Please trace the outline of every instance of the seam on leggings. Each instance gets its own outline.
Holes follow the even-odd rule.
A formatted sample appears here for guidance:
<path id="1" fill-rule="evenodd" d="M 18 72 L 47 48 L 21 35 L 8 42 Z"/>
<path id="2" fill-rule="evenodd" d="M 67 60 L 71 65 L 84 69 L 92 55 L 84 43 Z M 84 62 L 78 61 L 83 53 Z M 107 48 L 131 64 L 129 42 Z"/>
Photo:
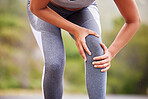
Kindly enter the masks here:
<path id="1" fill-rule="evenodd" d="M 92 15 L 91 11 L 88 9 L 93 17 L 93 18 L 94 19 L 90 19 L 82 23 L 81 26 L 82 26 L 89 21 L 94 20 L 98 26 L 99 30 L 100 30 L 99 33 L 101 36 L 101 29 L 100 20 L 99 19 L 95 19 L 94 17 L 96 16 Z M 97 22 L 98 21 L 100 22 Z"/>
<path id="2" fill-rule="evenodd" d="M 82 27 L 86 22 L 93 20 L 95 19 L 90 19 L 86 21 L 81 24 Z"/>
<path id="3" fill-rule="evenodd" d="M 41 34 L 42 32 L 35 30 L 33 26 L 30 24 L 33 34 L 35 39 L 39 39 L 37 40 L 36 41 L 36 42 L 38 45 L 42 53 L 43 59 L 44 59 L 43 49 L 42 40 Z M 40 38 L 39 36 L 40 34 Z M 35 34 L 36 34 L 36 35 L 35 36 Z M 38 35 L 37 36 L 37 34 L 38 34 Z M 39 40 L 40 40 L 40 41 L 39 42 Z"/>
<path id="4" fill-rule="evenodd" d="M 36 43 L 38 44 L 38 48 L 39 47 L 43 57 L 43 60 L 45 60 L 44 57 L 43 49 L 42 40 L 41 33 L 43 32 L 38 31 L 35 29 L 34 28 L 30 23 L 31 30 L 32 28 L 32 32 L 33 34 L 35 39 L 36 39 Z M 44 96 L 44 92 L 43 83 L 45 70 L 45 65 L 43 66 L 42 79 L 41 85 L 42 87 L 42 93 L 44 99 L 45 97 Z M 40 39 L 40 41 L 37 40 Z M 35 34 L 36 34 L 36 35 L 35 36 Z M 39 36 L 41 37 L 38 37 Z M 37 37 L 38 38 L 36 38 L 36 37 Z M 40 44 L 39 45 L 39 43 L 40 43 Z"/>
<path id="5" fill-rule="evenodd" d="M 101 30 L 101 24 L 100 24 L 100 15 L 98 10 L 98 8 L 96 8 L 96 5 L 95 8 L 91 8 L 91 7 L 90 8 L 88 7 L 88 9 L 93 17 L 94 20 L 96 21 L 97 25 L 98 25 L 100 32 L 101 35 L 101 31 L 103 31 Z M 92 13 L 92 11 L 91 10 L 97 11 L 97 15 L 99 15 L 96 17 L 95 13 Z M 97 18 L 98 17 L 98 18 Z"/>

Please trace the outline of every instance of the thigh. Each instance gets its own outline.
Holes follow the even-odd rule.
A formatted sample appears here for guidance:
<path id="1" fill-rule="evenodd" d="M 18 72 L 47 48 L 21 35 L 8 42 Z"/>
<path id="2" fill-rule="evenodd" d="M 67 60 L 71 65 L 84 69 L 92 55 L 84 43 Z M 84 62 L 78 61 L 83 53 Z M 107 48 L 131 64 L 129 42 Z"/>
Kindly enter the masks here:
<path id="1" fill-rule="evenodd" d="M 97 5 L 96 1 L 94 1 L 90 6 L 86 7 L 79 11 L 75 13 L 68 17 L 67 16 L 67 20 L 68 20 L 80 26 L 94 31 L 98 34 L 100 35 L 100 37 L 99 38 L 94 36 L 95 35 L 88 35 L 86 38 L 86 43 L 89 49 L 92 53 L 92 56 L 102 55 L 103 54 L 103 50 L 101 46 L 100 45 L 101 41 L 102 42 L 101 38 L 101 29 L 100 20 L 100 16 Z M 71 33 L 70 35 L 74 38 L 74 37 Z"/>
<path id="2" fill-rule="evenodd" d="M 61 34 L 61 29 L 53 25 L 42 20 L 32 13 L 29 8 L 30 4 L 29 0 L 28 0 L 27 11 L 28 17 L 32 31 L 39 47 L 42 53 L 44 60 L 50 62 L 48 61 L 53 61 L 58 60 L 62 61 L 64 58 L 62 57 L 65 57 L 65 54 L 63 42 Z M 61 60 L 59 59 L 63 59 Z M 53 63 L 55 62 L 51 62 Z"/>
<path id="3" fill-rule="evenodd" d="M 68 16 L 68 21 L 69 20 L 74 23 L 85 28 L 92 30 L 99 34 L 100 36 L 99 38 L 94 36 L 95 35 L 88 35 L 86 38 L 86 43 L 88 47 L 91 52 L 91 55 L 88 55 L 85 50 L 87 61 L 85 63 L 85 68 L 86 82 L 89 98 L 90 99 L 105 99 L 106 91 L 107 73 L 108 72 L 103 72 L 99 71 L 103 68 L 94 68 L 92 64 L 93 60 L 93 57 L 103 55 L 104 53 L 103 49 L 100 45 L 101 41 L 102 43 L 101 37 L 101 33 L 100 18 L 97 6 L 97 5 L 94 1 L 94 3 L 87 7 L 81 10 L 77 13 L 74 14 L 69 17 Z M 72 37 L 74 36 L 70 34 Z"/>
<path id="4" fill-rule="evenodd" d="M 90 29 L 96 32 L 100 35 L 101 35 L 101 29 L 100 20 L 100 16 L 97 5 L 96 1 L 95 0 L 92 4 L 87 7 L 86 7 L 79 11 L 73 14 L 66 18 L 68 20 L 76 24 L 85 28 Z M 74 36 L 70 34 L 72 37 Z"/>
<path id="5" fill-rule="evenodd" d="M 98 56 L 100 56 L 104 54 L 103 48 L 101 47 L 100 43 L 102 43 L 101 34 L 100 17 L 100 16 L 97 5 L 96 1 L 94 1 L 90 6 L 86 7 L 83 9 L 76 13 L 75 13 L 67 18 L 68 20 L 78 25 L 91 30 L 96 32 L 96 33 L 101 36 L 99 38 L 93 35 L 89 35 L 84 39 L 86 39 L 86 43 L 88 47 L 91 52 L 91 55 L 88 55 L 85 50 L 87 59 L 86 64 L 86 68 L 87 72 L 91 72 L 90 73 L 86 73 L 92 75 L 95 73 L 95 72 L 101 75 L 103 76 L 101 77 L 106 76 L 103 72 L 102 74 L 100 70 L 103 68 L 94 68 L 92 64 L 93 60 L 93 57 Z M 73 38 L 74 38 L 72 34 L 70 34 Z M 92 72 L 93 70 L 94 72 Z"/>

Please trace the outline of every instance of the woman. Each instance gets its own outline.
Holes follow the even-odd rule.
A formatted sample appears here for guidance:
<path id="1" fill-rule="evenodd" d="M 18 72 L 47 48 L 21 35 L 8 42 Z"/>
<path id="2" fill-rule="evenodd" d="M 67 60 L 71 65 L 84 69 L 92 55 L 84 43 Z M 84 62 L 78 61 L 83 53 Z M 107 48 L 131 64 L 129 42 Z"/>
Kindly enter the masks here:
<path id="1" fill-rule="evenodd" d="M 101 34 L 100 19 L 96 1 L 94 0 L 28 0 L 27 6 L 29 19 L 31 28 L 33 32 L 37 42 L 42 52 L 44 59 L 44 63 L 43 82 L 43 86 L 42 86 L 44 94 L 44 99 L 62 99 L 63 89 L 63 78 L 65 62 L 65 53 L 62 40 L 61 33 L 61 29 L 68 31 L 75 41 L 79 52 L 85 61 L 85 69 L 86 83 L 89 99 L 105 99 L 106 95 L 107 70 L 111 67 L 110 62 L 115 56 L 128 42 L 133 36 L 138 29 L 140 25 L 140 18 L 137 7 L 134 0 L 114 0 L 114 1 L 125 20 L 125 23 L 115 39 L 108 49 L 102 42 L 101 38 Z"/>

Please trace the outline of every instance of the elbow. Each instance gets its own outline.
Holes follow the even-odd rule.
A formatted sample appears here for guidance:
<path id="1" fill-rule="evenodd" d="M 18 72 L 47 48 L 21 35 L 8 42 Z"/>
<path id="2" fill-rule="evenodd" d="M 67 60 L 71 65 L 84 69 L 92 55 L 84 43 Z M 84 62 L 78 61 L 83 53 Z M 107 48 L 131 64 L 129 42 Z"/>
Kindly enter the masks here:
<path id="1" fill-rule="evenodd" d="M 30 6 L 30 10 L 34 15 L 37 11 L 38 13 L 38 9 L 35 7 L 31 5 Z"/>
<path id="2" fill-rule="evenodd" d="M 138 18 L 136 22 L 138 29 L 140 27 L 141 23 L 141 18 Z"/>
<path id="3" fill-rule="evenodd" d="M 141 24 L 141 18 L 139 18 L 138 21 L 139 27 Z"/>
<path id="4" fill-rule="evenodd" d="M 134 20 L 126 20 L 126 24 L 134 24 L 138 29 L 140 27 L 141 23 L 141 18 L 139 18 L 141 17 L 137 18 Z"/>
<path id="5" fill-rule="evenodd" d="M 141 24 L 141 18 L 140 17 L 136 19 L 135 23 L 139 28 Z"/>
<path id="6" fill-rule="evenodd" d="M 38 14 L 38 12 L 45 9 L 46 7 L 45 8 L 41 8 L 34 6 L 30 5 L 30 11 L 34 14 Z"/>
<path id="7" fill-rule="evenodd" d="M 33 12 L 33 8 L 30 4 L 30 11 Z"/>
<path id="8" fill-rule="evenodd" d="M 30 5 L 30 6 L 30 10 L 33 14 L 35 12 L 35 8 L 31 6 L 33 5 Z"/>

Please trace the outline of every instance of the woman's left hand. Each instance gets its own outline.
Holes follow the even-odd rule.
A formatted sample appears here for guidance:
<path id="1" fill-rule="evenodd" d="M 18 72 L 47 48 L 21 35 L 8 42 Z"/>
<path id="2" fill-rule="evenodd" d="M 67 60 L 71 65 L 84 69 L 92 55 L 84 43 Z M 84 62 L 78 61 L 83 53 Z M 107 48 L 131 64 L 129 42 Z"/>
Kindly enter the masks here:
<path id="1" fill-rule="evenodd" d="M 92 62 L 92 64 L 93 64 L 95 68 L 105 68 L 101 70 L 101 72 L 105 72 L 106 71 L 111 67 L 111 62 L 110 64 L 111 60 L 111 56 L 112 57 L 110 52 L 108 50 L 106 46 L 102 43 L 99 44 L 102 46 L 102 47 L 104 51 L 104 55 L 100 56 L 97 56 L 92 59 L 96 61 Z M 98 60 L 98 61 L 97 62 L 97 60 Z"/>

